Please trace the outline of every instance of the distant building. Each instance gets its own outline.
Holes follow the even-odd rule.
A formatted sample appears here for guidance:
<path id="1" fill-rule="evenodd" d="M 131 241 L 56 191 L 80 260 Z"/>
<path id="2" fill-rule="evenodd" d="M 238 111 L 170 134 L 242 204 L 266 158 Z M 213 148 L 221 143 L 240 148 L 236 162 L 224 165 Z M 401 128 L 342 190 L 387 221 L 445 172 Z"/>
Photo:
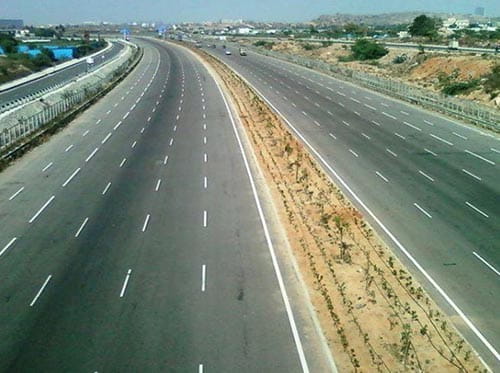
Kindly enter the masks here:
<path id="1" fill-rule="evenodd" d="M 485 8 L 483 7 L 476 7 L 474 13 L 475 15 L 484 16 L 485 12 Z"/>
<path id="2" fill-rule="evenodd" d="M 24 24 L 23 20 L 21 19 L 0 19 L 0 29 L 19 29 L 23 28 Z"/>

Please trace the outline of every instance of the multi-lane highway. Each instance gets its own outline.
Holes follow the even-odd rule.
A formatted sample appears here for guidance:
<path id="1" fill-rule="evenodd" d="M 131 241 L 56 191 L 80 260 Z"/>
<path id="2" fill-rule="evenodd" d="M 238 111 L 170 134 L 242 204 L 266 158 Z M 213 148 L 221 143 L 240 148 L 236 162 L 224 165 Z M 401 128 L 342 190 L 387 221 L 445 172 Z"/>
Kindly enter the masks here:
<path id="1" fill-rule="evenodd" d="M 459 123 L 441 116 L 298 66 L 253 53 L 241 57 L 233 43 L 230 48 L 232 55 L 226 56 L 219 43 L 216 49 L 204 48 L 225 62 L 250 82 L 285 119 L 336 182 L 361 210 L 449 314 L 455 315 L 454 322 L 492 368 L 500 369 L 500 327 L 498 313 L 500 306 L 500 146 L 499 137 Z"/>
<path id="2" fill-rule="evenodd" d="M 32 151 L 0 174 L 0 371 L 143 372 L 157 371 L 186 372 L 292 372 L 325 371 L 331 368 L 313 322 L 296 290 L 291 289 L 287 263 L 272 244 L 280 241 L 264 220 L 265 201 L 257 190 L 240 136 L 217 85 L 203 65 L 189 52 L 179 47 L 157 42 L 140 41 L 145 55 L 135 70 L 114 90 L 50 140 Z"/>
<path id="3" fill-rule="evenodd" d="M 72 79 L 77 77 L 87 71 L 87 64 L 85 60 L 76 64 L 40 78 L 12 88 L 4 91 L 0 93 L 0 106 L 12 101 L 24 98 L 37 92 L 46 90 L 63 83 L 68 82 Z M 97 55 L 94 59 L 94 63 L 91 68 L 94 69 L 103 64 L 106 63 L 120 53 L 124 47 L 124 44 L 117 42 L 112 42 L 111 48 Z"/>

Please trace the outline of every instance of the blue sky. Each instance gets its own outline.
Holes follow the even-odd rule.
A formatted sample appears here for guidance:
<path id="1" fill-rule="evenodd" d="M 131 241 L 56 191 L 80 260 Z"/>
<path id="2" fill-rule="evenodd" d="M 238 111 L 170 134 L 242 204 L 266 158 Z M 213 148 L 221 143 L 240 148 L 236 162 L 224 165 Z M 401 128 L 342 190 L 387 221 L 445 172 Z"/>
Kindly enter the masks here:
<path id="1" fill-rule="evenodd" d="M 488 16 L 500 16 L 500 0 L 381 0 L 377 1 L 363 0 L 311 0 L 307 1 L 291 0 L 130 0 L 0 0 L 0 18 L 23 18 L 27 24 L 60 23 L 73 23 L 85 21 L 108 21 L 115 22 L 141 20 L 162 20 L 167 22 L 200 21 L 224 19 L 247 19 L 265 21 L 308 21 L 322 14 L 344 13 L 365 14 L 414 10 L 440 12 L 473 13 L 475 6 L 484 6 Z"/>

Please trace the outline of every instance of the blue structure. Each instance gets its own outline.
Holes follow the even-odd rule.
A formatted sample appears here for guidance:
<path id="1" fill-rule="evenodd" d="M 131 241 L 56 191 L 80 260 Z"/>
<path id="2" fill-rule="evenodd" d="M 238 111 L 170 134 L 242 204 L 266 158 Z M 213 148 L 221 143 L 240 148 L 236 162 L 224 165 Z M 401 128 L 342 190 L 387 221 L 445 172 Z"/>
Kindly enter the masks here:
<path id="1" fill-rule="evenodd" d="M 0 46 L 0 55 L 4 55 L 5 53 L 4 49 Z"/>
<path id="2" fill-rule="evenodd" d="M 37 46 L 36 48 L 30 49 L 30 46 L 26 45 L 19 45 L 17 49 L 18 53 L 25 53 L 31 56 L 31 57 L 35 57 L 41 53 L 41 48 L 44 48 L 52 50 L 55 59 L 57 60 L 66 59 L 70 59 L 74 58 L 75 52 L 76 47 L 72 46 L 68 46 L 62 47 L 55 45 L 51 45 L 39 47 Z"/>

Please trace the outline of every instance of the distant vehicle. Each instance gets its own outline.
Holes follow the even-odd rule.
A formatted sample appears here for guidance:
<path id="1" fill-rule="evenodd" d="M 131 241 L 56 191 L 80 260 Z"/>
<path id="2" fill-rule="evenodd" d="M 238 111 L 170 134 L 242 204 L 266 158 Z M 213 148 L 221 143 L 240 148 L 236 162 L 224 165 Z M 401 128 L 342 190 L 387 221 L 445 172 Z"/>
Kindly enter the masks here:
<path id="1" fill-rule="evenodd" d="M 198 42 L 195 44 L 196 48 L 201 48 L 202 47 L 202 43 L 200 42 Z"/>
<path id="2" fill-rule="evenodd" d="M 212 48 L 216 48 L 216 44 L 212 44 L 211 48 L 212 46 Z"/>
<path id="3" fill-rule="evenodd" d="M 226 49 L 225 51 L 225 55 L 231 55 L 231 51 Z"/>
<path id="4" fill-rule="evenodd" d="M 239 51 L 240 56 L 247 56 L 247 52 L 246 48 L 241 47 L 240 46 Z"/>
<path id="5" fill-rule="evenodd" d="M 457 50 L 459 47 L 459 42 L 456 40 L 451 40 L 449 43 L 448 48 L 452 50 Z"/>

